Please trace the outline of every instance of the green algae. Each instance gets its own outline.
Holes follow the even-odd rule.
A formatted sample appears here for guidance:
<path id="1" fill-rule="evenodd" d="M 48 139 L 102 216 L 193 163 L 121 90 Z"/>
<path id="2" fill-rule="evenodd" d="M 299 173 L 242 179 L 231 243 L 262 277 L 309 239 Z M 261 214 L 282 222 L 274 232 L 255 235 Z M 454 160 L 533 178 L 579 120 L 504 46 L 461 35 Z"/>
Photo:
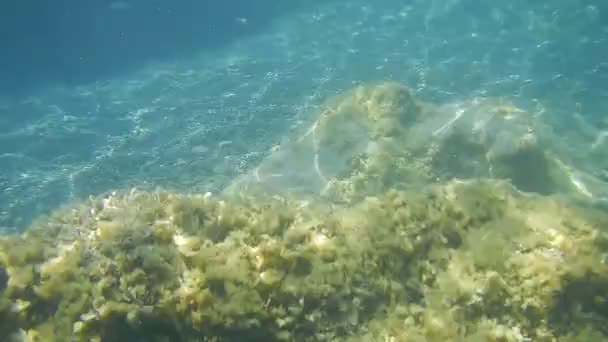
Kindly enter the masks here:
<path id="1" fill-rule="evenodd" d="M 193 340 L 198 339 L 238 340 L 244 336 L 258 336 L 258 340 L 346 340 L 374 336 L 374 341 L 384 336 L 396 341 L 435 340 L 474 340 L 519 341 L 525 337 L 540 341 L 571 336 L 573 332 L 601 334 L 606 312 L 608 266 L 601 261 L 607 238 L 575 210 L 555 199 L 519 196 L 507 183 L 485 182 L 450 183 L 421 192 L 393 191 L 367 199 L 352 207 L 335 207 L 317 212 L 281 199 L 262 206 L 256 202 L 234 206 L 221 200 L 198 196 L 136 192 L 116 195 L 66 212 L 80 218 L 103 200 L 107 206 L 95 213 L 71 243 L 57 244 L 57 237 L 70 235 L 69 218 L 58 216 L 32 227 L 24 237 L 2 237 L 2 267 L 9 277 L 2 293 L 2 317 L 16 324 L 2 325 L 5 336 L 20 330 L 32 340 L 115 340 L 146 339 Z M 218 226 L 219 213 L 233 213 L 232 227 L 221 240 L 205 227 Z M 61 229 L 50 229 L 60 218 L 65 223 Z M 473 201 L 463 200 L 474 195 L 483 197 Z"/>
<path id="2" fill-rule="evenodd" d="M 470 115 L 493 113 L 483 126 L 486 132 L 467 136 L 457 132 L 470 128 L 466 122 L 454 121 L 453 128 L 442 121 L 431 127 L 442 139 L 421 143 L 415 132 L 425 126 L 424 120 L 440 116 L 441 110 L 413 98 L 407 88 L 390 82 L 358 87 L 326 103 L 315 126 L 317 136 L 329 149 L 313 148 L 307 156 L 340 151 L 348 156 L 331 165 L 313 166 L 315 181 L 287 178 L 278 183 L 263 176 L 240 178 L 225 195 L 132 191 L 108 193 L 67 207 L 37 221 L 25 233 L 0 237 L 0 334 L 16 341 L 539 341 L 599 341 L 608 339 L 605 323 L 608 319 L 608 214 L 588 207 L 573 185 L 569 168 L 537 139 L 529 139 L 530 117 L 504 102 L 486 101 Z M 273 172 L 289 166 L 289 153 L 306 149 L 310 134 L 275 151 L 258 171 Z M 345 119 L 358 121 L 349 133 L 364 133 L 365 144 L 352 149 L 339 139 L 340 123 Z M 515 142 L 489 139 L 486 133 L 496 131 L 495 124 L 506 125 Z M 521 177 L 533 168 L 537 183 Z M 295 191 L 274 191 L 278 184 Z M 470 158 L 453 157 L 460 151 Z M 534 161 L 523 166 L 521 159 Z"/>

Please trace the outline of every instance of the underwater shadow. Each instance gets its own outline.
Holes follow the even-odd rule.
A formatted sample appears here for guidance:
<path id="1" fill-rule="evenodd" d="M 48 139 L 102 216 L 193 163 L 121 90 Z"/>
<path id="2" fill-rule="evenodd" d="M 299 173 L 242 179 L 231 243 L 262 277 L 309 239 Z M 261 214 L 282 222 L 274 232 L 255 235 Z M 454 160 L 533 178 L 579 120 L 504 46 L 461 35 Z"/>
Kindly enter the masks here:
<path id="1" fill-rule="evenodd" d="M 321 1 L 283 1 L 265 0 L 249 1 L 235 0 L 213 1 L 199 1 L 191 0 L 170 2 L 157 0 L 79 1 L 58 0 L 50 2 L 18 1 L 0 3 L 0 39 L 3 52 L 0 56 L 0 94 L 19 93 L 50 85 L 67 85 L 84 84 L 107 78 L 141 66 L 147 62 L 186 56 L 206 50 L 215 49 L 246 36 L 255 34 L 269 25 L 276 17 L 321 3 Z"/>

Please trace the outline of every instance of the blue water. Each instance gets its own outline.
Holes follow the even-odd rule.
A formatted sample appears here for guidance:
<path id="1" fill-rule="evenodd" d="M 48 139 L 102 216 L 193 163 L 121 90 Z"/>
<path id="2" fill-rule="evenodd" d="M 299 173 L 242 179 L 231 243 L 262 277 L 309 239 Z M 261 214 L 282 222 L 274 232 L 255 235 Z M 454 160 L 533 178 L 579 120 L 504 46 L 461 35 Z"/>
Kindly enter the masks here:
<path id="1" fill-rule="evenodd" d="M 64 0 L 41 4 L 28 1 L 1 5 L 0 104 L 0 228 L 6 230 L 22 229 L 34 218 L 62 204 L 113 189 L 134 186 L 149 188 L 161 187 L 179 191 L 218 191 L 237 175 L 257 164 L 273 144 L 313 113 L 324 99 L 351 87 L 355 81 L 395 80 L 411 86 L 425 100 L 441 102 L 474 96 L 502 96 L 512 98 L 523 107 L 544 113 L 544 120 L 567 139 L 592 140 L 596 130 L 608 129 L 608 56 L 608 2 L 584 0 L 484 2 L 463 0 L 433 1 L 223 1 L 109 1 L 81 2 Z"/>

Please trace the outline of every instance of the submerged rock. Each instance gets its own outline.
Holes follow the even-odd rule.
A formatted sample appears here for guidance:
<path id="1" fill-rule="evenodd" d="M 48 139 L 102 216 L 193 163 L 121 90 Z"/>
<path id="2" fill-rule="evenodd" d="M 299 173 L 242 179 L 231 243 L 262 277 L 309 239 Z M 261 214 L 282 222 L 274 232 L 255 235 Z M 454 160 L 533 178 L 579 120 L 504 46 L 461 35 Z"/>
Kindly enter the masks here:
<path id="1" fill-rule="evenodd" d="M 23 234 L 0 236 L 0 336 L 19 336 L 30 341 L 542 341 L 602 340 L 608 337 L 604 322 L 608 319 L 608 213 L 585 205 L 589 202 L 573 184 L 574 169 L 558 158 L 531 128 L 534 119 L 515 107 L 485 99 L 457 105 L 435 106 L 415 100 L 407 88 L 391 82 L 358 87 L 328 102 L 309 129 L 275 149 L 257 170 L 236 180 L 222 195 L 131 191 L 108 193 L 59 210 L 39 220 Z M 519 178 L 533 171 L 535 176 Z"/>

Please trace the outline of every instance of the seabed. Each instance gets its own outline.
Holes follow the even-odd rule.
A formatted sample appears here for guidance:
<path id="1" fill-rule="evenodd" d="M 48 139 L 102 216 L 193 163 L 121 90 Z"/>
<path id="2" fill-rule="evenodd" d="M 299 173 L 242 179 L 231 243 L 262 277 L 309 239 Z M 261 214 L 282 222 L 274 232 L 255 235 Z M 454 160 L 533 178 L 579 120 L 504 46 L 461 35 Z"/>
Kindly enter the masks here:
<path id="1" fill-rule="evenodd" d="M 134 189 L 118 190 L 66 206 L 38 220 L 22 233 L 0 237 L 0 335 L 3 341 L 577 341 L 608 341 L 608 190 L 600 174 L 581 167 L 578 158 L 556 148 L 554 134 L 537 117 L 504 98 L 475 98 L 457 103 L 433 104 L 417 100 L 406 86 L 389 81 L 360 85 L 326 102 L 304 130 L 283 139 L 255 169 L 237 179 L 220 194 L 151 192 Z M 602 147 L 594 146 L 587 155 L 597 164 L 606 163 L 593 153 Z"/>

